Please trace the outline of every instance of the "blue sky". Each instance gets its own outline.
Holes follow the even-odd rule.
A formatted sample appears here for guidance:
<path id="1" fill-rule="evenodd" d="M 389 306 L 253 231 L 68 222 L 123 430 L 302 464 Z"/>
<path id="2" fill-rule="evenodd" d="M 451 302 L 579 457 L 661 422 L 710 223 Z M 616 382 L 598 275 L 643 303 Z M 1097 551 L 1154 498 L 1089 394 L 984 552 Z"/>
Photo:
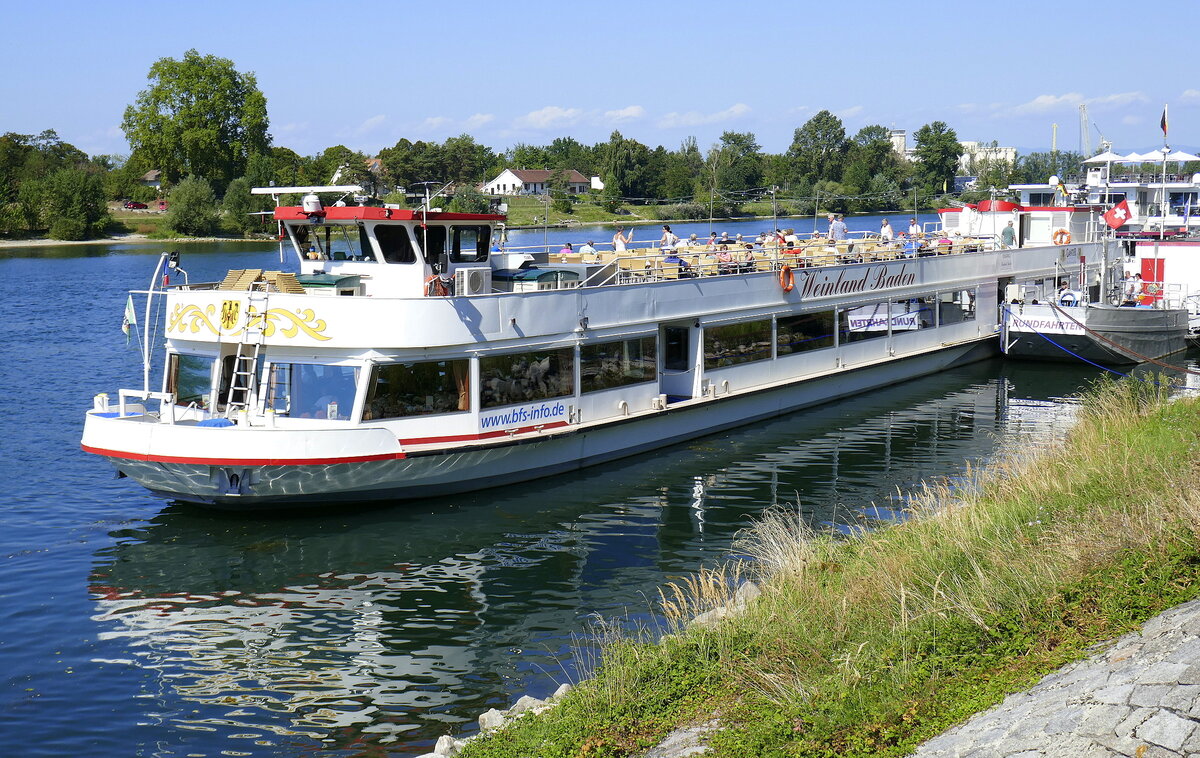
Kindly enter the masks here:
<path id="1" fill-rule="evenodd" d="M 691 134 L 704 150 L 726 130 L 752 131 L 767 152 L 785 151 L 795 128 L 824 108 L 842 117 L 849 133 L 873 123 L 913 132 L 926 122 L 944 120 L 963 138 L 1044 151 L 1057 122 L 1059 149 L 1079 149 L 1079 103 L 1088 104 L 1093 146 L 1103 133 L 1120 152 L 1160 145 L 1158 122 L 1164 104 L 1170 104 L 1170 142 L 1176 146 L 1200 146 L 1200 70 L 1188 32 L 1200 19 L 1200 4 L 1192 0 L 1140 6 L 1129 2 L 890 3 L 878 2 L 571 2 L 303 2 L 102 3 L 61 0 L 52 7 L 26 2 L 4 3 L 0 132 L 36 133 L 49 128 L 90 154 L 129 152 L 119 127 L 124 109 L 146 85 L 149 66 L 160 57 L 180 57 L 188 48 L 231 59 L 240 72 L 254 72 L 267 99 L 275 143 L 308 155 L 338 143 L 371 154 L 403 137 L 438 141 L 465 132 L 499 151 L 518 142 L 541 144 L 563 135 L 588 143 L 604 140 L 615 129 L 648 145 L 674 147 Z"/>

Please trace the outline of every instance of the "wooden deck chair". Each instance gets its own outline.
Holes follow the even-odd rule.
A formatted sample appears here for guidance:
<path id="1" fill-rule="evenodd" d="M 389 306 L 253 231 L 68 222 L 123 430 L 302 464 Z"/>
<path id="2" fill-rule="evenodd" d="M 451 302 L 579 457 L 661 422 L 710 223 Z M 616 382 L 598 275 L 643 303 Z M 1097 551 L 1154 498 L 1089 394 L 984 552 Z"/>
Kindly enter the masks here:
<path id="1" fill-rule="evenodd" d="M 675 263 L 665 263 L 660 261 L 656 263 L 655 269 L 657 278 L 661 280 L 676 280 L 680 278 L 680 265 Z"/>
<path id="2" fill-rule="evenodd" d="M 263 273 L 261 269 L 246 269 L 240 271 L 238 277 L 227 287 L 223 286 L 218 289 L 240 290 L 245 291 L 249 291 L 255 282 L 259 281 Z"/>
<path id="3" fill-rule="evenodd" d="M 223 280 L 218 284 L 217 289 L 220 290 L 234 290 L 236 284 L 244 274 L 246 270 L 229 270 Z"/>
<path id="4" fill-rule="evenodd" d="M 290 294 L 305 294 L 305 289 L 301 286 L 294 273 L 290 272 L 274 271 L 265 271 L 264 277 L 274 288 L 277 291 Z"/>

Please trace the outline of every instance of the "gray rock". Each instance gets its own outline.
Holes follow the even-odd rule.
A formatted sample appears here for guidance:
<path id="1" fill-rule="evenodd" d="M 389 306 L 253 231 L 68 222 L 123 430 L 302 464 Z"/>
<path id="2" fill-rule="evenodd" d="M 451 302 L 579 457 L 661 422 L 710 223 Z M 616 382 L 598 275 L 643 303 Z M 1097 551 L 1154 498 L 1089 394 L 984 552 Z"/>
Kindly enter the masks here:
<path id="1" fill-rule="evenodd" d="M 1158 707 L 1174 687 L 1171 685 L 1155 684 L 1157 685 L 1136 685 L 1133 692 L 1130 697 L 1129 704 L 1136 707 Z"/>
<path id="2" fill-rule="evenodd" d="M 1126 738 L 1134 736 L 1136 729 L 1156 712 L 1154 709 L 1142 707 L 1134 709 L 1124 720 L 1116 724 L 1112 731 L 1117 737 Z"/>
<path id="3" fill-rule="evenodd" d="M 762 592 L 760 588 L 752 581 L 745 581 L 739 586 L 734 595 L 732 603 L 732 607 L 740 609 L 744 608 L 751 602 L 761 596 Z"/>
<path id="4" fill-rule="evenodd" d="M 679 728 L 671 733 L 658 745 L 645 754 L 642 758 L 685 758 L 702 754 L 708 752 L 708 748 L 703 742 L 704 737 L 717 729 L 719 725 L 716 720 Z"/>
<path id="5" fill-rule="evenodd" d="M 1181 663 L 1160 662 L 1153 665 L 1136 674 L 1134 680 L 1141 684 L 1176 684 L 1189 668 L 1189 664 Z"/>
<path id="6" fill-rule="evenodd" d="M 440 756 L 449 757 L 457 755 L 465 742 L 455 739 L 448 735 L 442 735 L 435 744 L 434 754 Z"/>
<path id="7" fill-rule="evenodd" d="M 1095 702 L 1106 704 L 1126 704 L 1133 691 L 1135 685 L 1129 684 L 1120 684 L 1106 687 L 1097 691 L 1092 695 Z"/>
<path id="8" fill-rule="evenodd" d="M 493 708 L 482 713 L 478 719 L 481 731 L 491 731 L 500 728 L 504 723 L 506 719 L 506 713 Z"/>
<path id="9" fill-rule="evenodd" d="M 509 716 L 519 715 L 527 712 L 542 709 L 546 706 L 545 701 L 526 695 L 518 699 L 511 709 L 507 712 Z"/>
<path id="10" fill-rule="evenodd" d="M 556 689 L 551 697 L 552 700 L 557 700 L 563 697 L 573 689 L 572 685 L 568 683 L 563 683 Z"/>
<path id="11" fill-rule="evenodd" d="M 1196 722 L 1180 717 L 1170 712 L 1160 711 L 1138 727 L 1135 733 L 1138 738 L 1177 752 L 1192 734 L 1196 726 Z"/>
<path id="12" fill-rule="evenodd" d="M 700 614 L 693 618 L 688 626 L 697 626 L 703 628 L 708 628 L 714 626 L 722 620 L 728 615 L 728 610 L 722 606 Z"/>

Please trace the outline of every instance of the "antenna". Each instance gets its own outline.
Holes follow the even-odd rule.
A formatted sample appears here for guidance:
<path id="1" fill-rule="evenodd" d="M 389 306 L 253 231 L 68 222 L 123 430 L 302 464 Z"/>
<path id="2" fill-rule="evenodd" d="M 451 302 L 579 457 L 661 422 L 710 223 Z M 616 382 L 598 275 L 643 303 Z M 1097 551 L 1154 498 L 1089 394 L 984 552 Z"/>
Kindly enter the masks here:
<path id="1" fill-rule="evenodd" d="M 1079 110 L 1080 122 L 1079 126 L 1080 130 L 1080 149 L 1081 155 L 1085 158 L 1090 157 L 1092 153 L 1091 147 L 1089 121 L 1087 107 L 1087 103 L 1082 103 L 1078 106 Z"/>

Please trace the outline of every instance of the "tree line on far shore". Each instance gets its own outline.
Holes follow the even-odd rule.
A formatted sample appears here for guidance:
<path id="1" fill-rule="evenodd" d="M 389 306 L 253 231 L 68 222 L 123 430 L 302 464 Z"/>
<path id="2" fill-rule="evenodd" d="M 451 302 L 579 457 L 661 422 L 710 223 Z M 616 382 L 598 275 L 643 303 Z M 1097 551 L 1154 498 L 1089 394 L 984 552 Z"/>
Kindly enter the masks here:
<path id="1" fill-rule="evenodd" d="M 8 133 L 0 136 L 0 235 L 20 237 L 44 233 L 55 239 L 85 239 L 105 234 L 113 225 L 106 203 L 117 200 L 149 202 L 168 197 L 167 231 L 198 237 L 222 231 L 239 235 L 266 230 L 259 211 L 270 210 L 270 199 L 249 194 L 250 187 L 358 184 L 375 200 L 400 203 L 422 182 L 452 185 L 452 210 L 486 211 L 489 201 L 476 188 L 506 168 L 550 169 L 549 190 L 556 211 L 570 215 L 576 203 L 592 203 L 613 214 L 635 205 L 658 204 L 657 217 L 679 219 L 736 216 L 747 202 L 771 199 L 780 215 L 813 213 L 819 210 L 847 213 L 937 207 L 951 195 L 970 201 L 1013 183 L 1045 182 L 1051 173 L 1067 175 L 1080 170 L 1082 156 L 1070 152 L 1032 153 L 1014 161 L 980 160 L 967 167 L 983 190 L 965 197 L 954 193 L 962 150 L 954 129 L 936 120 L 915 131 L 914 161 L 898 154 L 885 127 L 871 124 L 848 136 L 841 119 L 824 109 L 795 130 L 791 145 L 781 154 L 764 153 L 752 132 L 727 131 L 706 151 L 690 136 L 676 149 L 648 146 L 614 131 L 608 140 L 590 146 L 562 136 L 545 145 L 517 144 L 499 153 L 465 133 L 440 143 L 402 139 L 371 157 L 338 144 L 310 157 L 272 143 L 265 99 L 252 73 L 239 73 L 230 60 L 189 50 L 181 59 L 162 58 L 150 67 L 148 86 L 125 111 L 122 127 L 133 151 L 127 156 L 87 155 L 48 130 L 36 136 Z M 567 192 L 567 171 L 602 177 L 604 191 L 576 196 Z M 142 179 L 151 170 L 160 170 L 161 187 L 148 186 Z"/>

